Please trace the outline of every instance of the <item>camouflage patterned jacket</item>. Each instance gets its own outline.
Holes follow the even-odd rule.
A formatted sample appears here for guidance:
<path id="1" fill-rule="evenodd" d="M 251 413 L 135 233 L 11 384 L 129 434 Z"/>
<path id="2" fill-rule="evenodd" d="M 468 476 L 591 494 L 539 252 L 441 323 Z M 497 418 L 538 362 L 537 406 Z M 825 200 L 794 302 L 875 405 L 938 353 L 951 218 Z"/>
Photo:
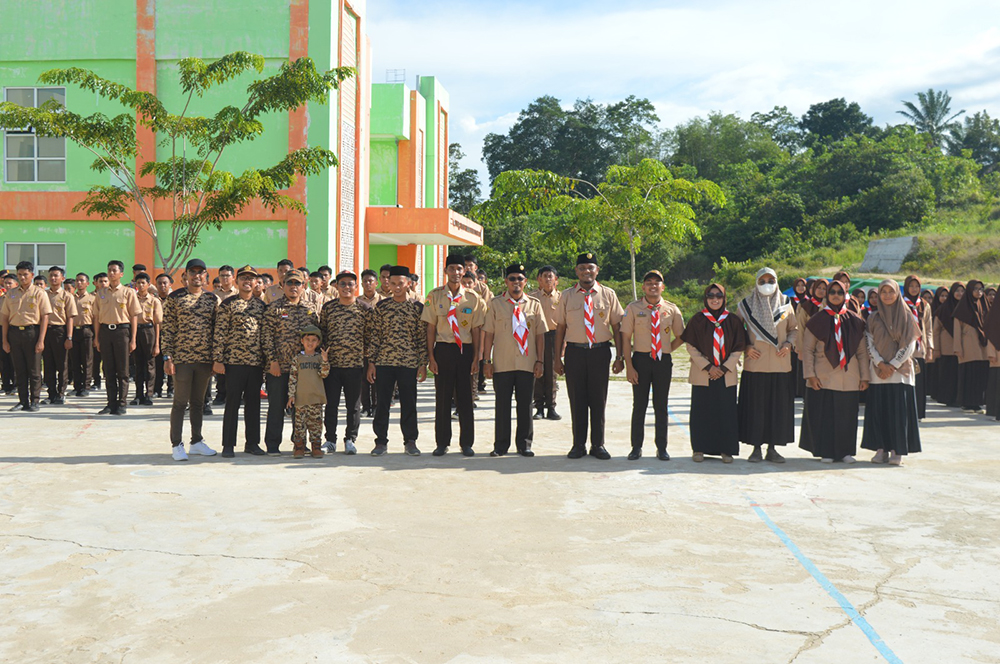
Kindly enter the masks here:
<path id="1" fill-rule="evenodd" d="M 390 298 L 379 302 L 369 318 L 369 360 L 379 366 L 397 366 L 411 368 L 418 368 L 427 364 L 426 325 L 420 319 L 423 309 L 422 302 L 409 300 L 400 303 Z"/>
<path id="2" fill-rule="evenodd" d="M 300 332 L 306 325 L 318 325 L 318 319 L 311 305 L 301 302 L 293 305 L 283 296 L 267 305 L 263 319 L 263 325 L 261 334 L 265 368 L 272 362 L 278 362 L 281 372 L 289 373 L 291 360 L 298 352 L 302 350 Z"/>
<path id="3" fill-rule="evenodd" d="M 323 332 L 323 344 L 327 349 L 331 368 L 349 368 L 362 367 L 368 350 L 368 320 L 372 310 L 368 304 L 358 299 L 350 306 L 343 305 L 337 300 L 331 300 L 324 305 L 320 317 L 320 328 Z"/>
<path id="4" fill-rule="evenodd" d="M 260 367 L 264 367 L 264 358 L 261 342 L 261 332 L 266 305 L 258 298 L 243 299 L 238 295 L 225 299 L 219 307 L 214 330 L 213 360 L 224 364 Z"/>
<path id="5" fill-rule="evenodd" d="M 216 296 L 206 290 L 195 296 L 182 288 L 171 293 L 164 304 L 160 343 L 162 354 L 172 360 L 175 364 L 196 363 L 212 363 L 212 352 L 213 330 L 219 302 Z"/>

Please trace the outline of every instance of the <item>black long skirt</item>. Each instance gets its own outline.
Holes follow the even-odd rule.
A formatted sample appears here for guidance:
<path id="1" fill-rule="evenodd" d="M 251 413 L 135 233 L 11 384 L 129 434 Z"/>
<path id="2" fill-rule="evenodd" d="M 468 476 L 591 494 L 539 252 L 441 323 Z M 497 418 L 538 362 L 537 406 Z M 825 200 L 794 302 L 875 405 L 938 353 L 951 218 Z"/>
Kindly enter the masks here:
<path id="1" fill-rule="evenodd" d="M 795 392 L 795 398 L 803 398 L 808 390 L 803 373 L 803 365 L 797 353 L 793 351 L 791 354 L 792 372 L 794 376 Z"/>
<path id="2" fill-rule="evenodd" d="M 937 378 L 938 366 L 937 361 L 934 362 L 926 363 L 925 379 L 927 387 L 926 392 L 929 399 L 937 400 L 938 392 Z"/>
<path id="3" fill-rule="evenodd" d="M 942 356 L 935 361 L 938 366 L 938 380 L 937 401 L 947 406 L 952 407 L 958 406 L 957 396 L 958 392 L 958 360 L 956 356 L 950 355 Z"/>
<path id="4" fill-rule="evenodd" d="M 739 438 L 742 443 L 756 446 L 765 444 L 774 445 L 784 445 L 795 442 L 794 427 L 794 380 L 792 372 L 772 373 L 744 371 L 741 376 L 738 405 L 739 419 Z"/>
<path id="5" fill-rule="evenodd" d="M 1000 421 L 1000 367 L 991 367 L 989 370 L 986 394 L 986 415 L 994 418 Z"/>
<path id="6" fill-rule="evenodd" d="M 725 377 L 709 381 L 709 386 L 692 386 L 691 395 L 691 407 L 689 416 L 692 451 L 712 455 L 728 454 L 735 457 L 739 452 L 737 397 L 737 386 L 725 387 Z"/>
<path id="7" fill-rule="evenodd" d="M 918 417 L 921 420 L 925 418 L 926 413 L 927 391 L 926 374 L 927 366 L 924 359 L 916 359 L 917 371 L 915 378 L 915 393 Z"/>
<path id="8" fill-rule="evenodd" d="M 914 390 L 913 386 L 900 383 L 872 384 L 867 391 L 867 395 L 861 448 L 872 450 L 883 450 L 903 455 L 920 452 L 921 448 Z"/>
<path id="9" fill-rule="evenodd" d="M 989 363 L 986 359 L 958 364 L 957 382 L 958 386 L 957 395 L 957 404 L 966 409 L 979 409 L 985 402 L 985 394 L 988 381 Z"/>
<path id="10" fill-rule="evenodd" d="M 805 397 L 805 408 L 803 415 L 799 447 L 820 458 L 840 460 L 849 455 L 853 456 L 857 454 L 857 440 L 859 409 L 859 391 L 846 392 L 822 389 L 808 391 Z"/>

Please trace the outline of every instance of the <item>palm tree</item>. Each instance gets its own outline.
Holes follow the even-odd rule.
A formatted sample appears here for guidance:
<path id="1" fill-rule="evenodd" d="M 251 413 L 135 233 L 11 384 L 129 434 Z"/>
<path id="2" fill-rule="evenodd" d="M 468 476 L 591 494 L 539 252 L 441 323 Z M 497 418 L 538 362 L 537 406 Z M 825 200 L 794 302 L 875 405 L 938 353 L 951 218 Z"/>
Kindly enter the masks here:
<path id="1" fill-rule="evenodd" d="M 954 121 L 966 111 L 962 110 L 949 117 L 951 98 L 947 91 L 936 91 L 931 88 L 926 92 L 917 92 L 919 107 L 912 102 L 906 101 L 901 102 L 907 110 L 896 111 L 911 121 L 919 133 L 927 134 L 930 138 L 932 144 L 937 147 L 942 147 L 949 131 L 959 124 Z"/>

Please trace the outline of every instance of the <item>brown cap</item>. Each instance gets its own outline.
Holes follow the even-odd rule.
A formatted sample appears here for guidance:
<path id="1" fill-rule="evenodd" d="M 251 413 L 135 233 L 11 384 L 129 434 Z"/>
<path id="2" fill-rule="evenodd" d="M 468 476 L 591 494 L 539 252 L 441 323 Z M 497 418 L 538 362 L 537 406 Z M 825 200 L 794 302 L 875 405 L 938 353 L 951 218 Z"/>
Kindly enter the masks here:
<path id="1" fill-rule="evenodd" d="M 237 278 L 244 275 L 250 275 L 255 277 L 259 277 L 259 275 L 252 266 L 246 265 L 237 269 Z"/>
<path id="2" fill-rule="evenodd" d="M 301 284 L 308 283 L 302 272 L 296 269 L 292 269 L 287 272 L 284 276 L 283 281 L 285 283 L 292 279 L 297 280 Z"/>
<path id="3" fill-rule="evenodd" d="M 642 281 L 644 282 L 652 277 L 657 277 L 662 283 L 664 280 L 662 273 L 658 270 L 654 269 L 648 271 L 643 277 Z"/>

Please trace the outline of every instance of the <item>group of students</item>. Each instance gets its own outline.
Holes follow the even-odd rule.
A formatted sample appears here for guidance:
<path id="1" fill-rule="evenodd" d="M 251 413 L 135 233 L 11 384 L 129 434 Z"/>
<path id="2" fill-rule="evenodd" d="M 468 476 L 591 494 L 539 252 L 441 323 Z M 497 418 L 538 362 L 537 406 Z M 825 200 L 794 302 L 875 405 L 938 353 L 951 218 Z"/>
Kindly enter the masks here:
<path id="1" fill-rule="evenodd" d="M 421 303 L 409 267 L 384 265 L 380 273 L 343 271 L 331 279 L 329 267 L 310 273 L 281 260 L 273 285 L 252 267 L 220 268 L 220 284 L 208 292 L 206 263 L 193 258 L 184 269 L 182 287 L 170 291 L 171 277 L 160 274 L 154 290 L 145 271 L 134 272 L 132 288 L 122 284 L 123 264 L 111 260 L 95 294 L 77 276 L 75 293 L 62 288 L 61 268 L 49 269 L 49 290 L 32 285 L 33 265 L 20 263 L 0 308 L 4 351 L 13 359 L 20 400 L 15 409 L 37 411 L 40 362 L 57 367 L 60 348 L 72 359 L 77 338 L 102 351 L 108 402 L 102 414 L 125 414 L 129 379 L 129 354 L 135 354 L 136 403 L 148 403 L 157 360 L 174 385 L 170 432 L 173 458 L 215 454 L 201 436 L 212 376 L 225 387 L 222 456 L 234 457 L 240 408 L 244 413 L 246 454 L 280 454 L 284 418 L 292 415 L 294 456 L 319 456 L 336 450 L 341 397 L 345 404 L 344 453 L 355 454 L 362 408 L 373 413 L 374 456 L 387 453 L 389 408 L 398 400 L 404 452 L 417 456 L 416 385 L 435 373 L 434 455 L 444 455 L 451 445 L 453 417 L 459 421 L 459 446 L 466 457 L 474 454 L 474 407 L 479 377 L 492 380 L 497 399 L 492 456 L 508 454 L 512 440 L 519 455 L 532 457 L 533 419 L 555 418 L 556 375 L 565 375 L 572 420 L 571 459 L 589 455 L 608 460 L 604 431 L 609 373 L 625 372 L 634 392 L 629 460 L 641 458 L 651 391 L 657 457 L 666 461 L 671 354 L 684 342 L 691 359 L 690 435 L 694 462 L 715 455 L 730 464 L 742 443 L 753 447 L 747 461 L 784 462 L 777 448 L 795 441 L 794 398 L 805 398 L 799 446 L 826 462 L 855 460 L 860 403 L 866 403 L 861 447 L 875 452 L 872 462 L 899 465 L 904 455 L 920 451 L 918 423 L 925 413 L 926 395 L 996 417 L 1000 387 L 1000 309 L 991 308 L 992 294 L 977 280 L 932 294 L 912 275 L 902 287 L 888 279 L 868 294 L 850 293 L 850 276 L 841 271 L 833 279 L 795 280 L 790 298 L 779 291 L 777 274 L 767 267 L 758 272 L 753 290 L 730 312 L 725 287 L 714 282 L 705 289 L 703 307 L 686 325 L 678 307 L 663 298 L 664 276 L 654 269 L 643 276 L 643 297 L 622 308 L 616 293 L 598 282 L 598 259 L 587 252 L 577 257 L 575 284 L 559 291 L 557 270 L 547 265 L 536 272 L 539 289 L 527 293 L 528 270 L 518 263 L 505 269 L 504 292 L 494 297 L 467 256 L 447 256 L 444 286 L 432 289 Z M 181 438 L 186 411 L 190 413 L 191 439 L 187 452 Z M 266 424 L 261 449 L 261 398 L 267 398 Z M 60 403 L 60 385 L 56 377 L 49 402 Z M 77 375 L 87 371 L 74 359 Z"/>

